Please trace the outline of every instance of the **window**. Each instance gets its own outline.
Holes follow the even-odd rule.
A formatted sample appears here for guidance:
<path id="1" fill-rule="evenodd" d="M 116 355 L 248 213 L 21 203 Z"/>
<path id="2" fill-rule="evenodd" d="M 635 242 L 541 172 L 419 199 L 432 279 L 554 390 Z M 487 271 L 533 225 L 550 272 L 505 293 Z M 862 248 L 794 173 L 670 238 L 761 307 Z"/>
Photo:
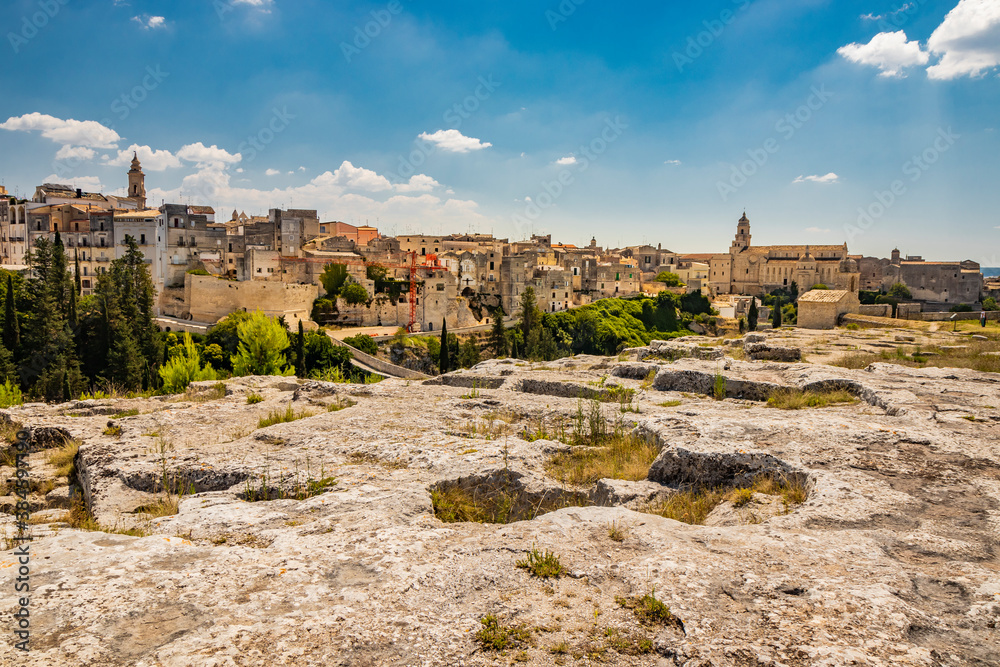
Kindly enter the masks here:
<path id="1" fill-rule="evenodd" d="M 79 223 L 74 223 L 75 225 L 75 231 L 79 232 Z"/>
<path id="2" fill-rule="evenodd" d="M 442 292 L 445 290 L 445 286 L 443 283 L 439 283 L 436 287 L 437 291 Z"/>
<path id="3" fill-rule="evenodd" d="M 257 273 L 261 273 L 262 271 L 262 269 L 261 268 L 257 268 Z"/>
<path id="4" fill-rule="evenodd" d="M 228 246 L 228 252 L 233 252 L 233 247 L 232 243 L 229 243 Z"/>
<path id="5" fill-rule="evenodd" d="M 101 237 L 100 240 L 100 246 L 102 247 L 106 247 L 106 241 L 105 237 Z"/>
<path id="6" fill-rule="evenodd" d="M 82 280 L 82 287 L 86 289 L 89 289 L 91 285 L 89 280 Z"/>
<path id="7" fill-rule="evenodd" d="M 496 269 L 495 268 L 494 262 L 491 261 L 490 263 L 490 267 L 488 268 L 492 271 Z"/>
<path id="8" fill-rule="evenodd" d="M 140 237 L 140 245 L 145 245 L 146 243 L 146 238 L 145 234 L 141 234 Z"/>

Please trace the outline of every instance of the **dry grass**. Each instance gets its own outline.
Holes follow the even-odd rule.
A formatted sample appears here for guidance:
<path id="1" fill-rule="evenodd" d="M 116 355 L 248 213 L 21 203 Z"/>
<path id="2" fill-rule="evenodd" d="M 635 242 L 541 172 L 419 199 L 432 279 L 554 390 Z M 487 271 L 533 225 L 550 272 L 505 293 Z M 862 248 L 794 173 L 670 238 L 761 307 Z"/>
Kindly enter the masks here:
<path id="1" fill-rule="evenodd" d="M 293 422 L 302 419 L 314 416 L 314 413 L 305 410 L 300 412 L 296 413 L 290 402 L 283 411 L 279 409 L 273 410 L 266 416 L 259 419 L 257 428 L 262 429 L 273 425 Z"/>
<path id="2" fill-rule="evenodd" d="M 990 353 L 1000 352 L 1000 341 L 992 339 L 985 341 L 963 337 L 956 337 L 952 344 L 943 346 L 917 347 L 898 347 L 894 350 L 883 350 L 879 353 L 858 351 L 849 353 L 830 363 L 836 366 L 852 369 L 863 369 L 875 362 L 896 364 L 911 367 L 965 368 L 982 372 L 1000 373 L 1000 355 Z"/>
<path id="3" fill-rule="evenodd" d="M 750 487 L 724 487 L 692 489 L 676 493 L 661 501 L 655 502 L 645 508 L 646 512 L 694 525 L 702 525 L 710 513 L 721 503 L 728 500 L 739 508 L 751 502 L 755 493 L 773 496 L 780 496 L 787 510 L 806 501 L 808 494 L 803 483 L 795 477 L 788 478 L 772 475 L 757 476 Z"/>
<path id="4" fill-rule="evenodd" d="M 62 447 L 55 449 L 49 451 L 46 458 L 48 463 L 56 468 L 56 476 L 74 479 L 76 474 L 75 459 L 81 445 L 80 441 L 74 440 L 68 440 Z"/>
<path id="5" fill-rule="evenodd" d="M 618 431 L 605 438 L 599 447 L 574 447 L 572 452 L 556 454 L 547 465 L 547 470 L 550 475 L 564 483 L 574 485 L 589 485 L 606 478 L 634 481 L 646 479 L 651 465 L 660 452 L 657 445 L 636 434 Z"/>
<path id="6" fill-rule="evenodd" d="M 806 391 L 791 389 L 775 391 L 769 398 L 767 402 L 768 407 L 786 410 L 797 410 L 807 408 L 821 408 L 839 404 L 848 404 L 857 403 L 858 399 L 848 391 L 840 389 L 817 391 Z"/>

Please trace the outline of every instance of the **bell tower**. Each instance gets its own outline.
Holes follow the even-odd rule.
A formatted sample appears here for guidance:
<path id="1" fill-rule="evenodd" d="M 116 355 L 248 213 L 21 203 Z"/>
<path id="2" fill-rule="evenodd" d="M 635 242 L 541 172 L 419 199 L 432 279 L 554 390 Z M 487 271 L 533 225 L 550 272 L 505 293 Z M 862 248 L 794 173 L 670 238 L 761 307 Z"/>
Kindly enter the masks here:
<path id="1" fill-rule="evenodd" d="M 135 199 L 137 203 L 137 207 L 140 211 L 146 208 L 146 192 L 144 184 L 144 174 L 135 151 L 128 176 L 128 197 Z"/>
<path id="2" fill-rule="evenodd" d="M 737 233 L 730 250 L 731 254 L 737 254 L 750 247 L 751 241 L 750 222 L 744 211 L 743 217 L 738 221 Z"/>

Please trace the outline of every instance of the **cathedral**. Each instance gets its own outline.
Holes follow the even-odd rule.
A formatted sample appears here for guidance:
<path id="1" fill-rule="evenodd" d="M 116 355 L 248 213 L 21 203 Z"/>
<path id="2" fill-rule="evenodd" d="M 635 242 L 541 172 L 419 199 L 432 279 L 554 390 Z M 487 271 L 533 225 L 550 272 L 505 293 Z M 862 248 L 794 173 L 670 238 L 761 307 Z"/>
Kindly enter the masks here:
<path id="1" fill-rule="evenodd" d="M 728 254 L 713 255 L 710 261 L 709 284 L 713 294 L 736 294 L 760 296 L 781 288 L 787 288 L 795 281 L 801 294 L 816 285 L 824 285 L 831 289 L 859 291 L 860 275 L 857 261 L 849 256 L 847 244 L 812 246 L 808 245 L 770 246 L 751 246 L 750 222 L 745 213 L 737 224 L 737 232 Z"/>

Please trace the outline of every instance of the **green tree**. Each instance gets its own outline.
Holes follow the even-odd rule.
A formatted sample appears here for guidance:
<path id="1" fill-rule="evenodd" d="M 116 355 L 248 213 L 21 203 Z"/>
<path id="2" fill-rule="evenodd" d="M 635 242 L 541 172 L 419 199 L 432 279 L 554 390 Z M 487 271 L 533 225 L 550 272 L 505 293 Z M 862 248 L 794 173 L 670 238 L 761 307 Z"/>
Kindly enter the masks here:
<path id="1" fill-rule="evenodd" d="M 231 360 L 234 374 L 238 376 L 261 375 L 290 375 L 294 372 L 287 367 L 283 352 L 290 346 L 287 330 L 274 319 L 267 316 L 260 311 L 256 311 L 237 327 L 240 342 L 236 353 Z"/>
<path id="2" fill-rule="evenodd" d="M 378 346 L 372 337 L 366 334 L 360 334 L 353 337 L 345 338 L 344 342 L 348 345 L 367 354 L 374 356 L 378 355 Z"/>
<path id="3" fill-rule="evenodd" d="M 493 312 L 494 321 L 492 327 L 489 342 L 490 349 L 494 357 L 499 358 L 505 358 L 508 354 L 508 344 L 504 319 L 504 313 L 502 308 L 498 307 Z"/>
<path id="4" fill-rule="evenodd" d="M 789 303 L 781 308 L 783 321 L 794 326 L 797 322 L 797 305 Z"/>
<path id="5" fill-rule="evenodd" d="M 20 330 L 17 311 L 15 307 L 15 293 L 12 275 L 8 272 L 7 276 L 4 313 L 3 340 L 4 347 L 16 356 L 20 353 Z"/>
<path id="6" fill-rule="evenodd" d="M 369 295 L 363 286 L 357 283 L 352 283 L 343 287 L 341 291 L 341 295 L 348 305 L 359 305 L 365 303 L 369 300 Z"/>
<path id="7" fill-rule="evenodd" d="M 755 297 L 751 302 L 748 312 L 747 319 L 747 327 L 749 332 L 755 332 L 757 329 L 759 314 Z"/>
<path id="8" fill-rule="evenodd" d="M 367 278 L 375 283 L 375 290 L 376 294 L 384 292 L 386 285 L 388 282 L 388 269 L 380 264 L 369 264 L 366 268 L 366 274 Z"/>
<path id="9" fill-rule="evenodd" d="M 308 377 L 308 373 L 305 361 L 305 338 L 303 321 L 300 318 L 298 325 L 298 335 L 296 341 L 296 362 L 295 360 L 296 376 L 303 378 Z"/>
<path id="10" fill-rule="evenodd" d="M 982 309 L 986 311 L 994 311 L 998 310 L 997 302 L 995 298 L 991 297 L 987 297 L 982 300 Z"/>
<path id="11" fill-rule="evenodd" d="M 231 361 L 232 357 L 236 355 L 240 343 L 238 327 L 250 319 L 251 314 L 243 311 L 235 311 L 211 328 L 205 338 L 206 344 L 216 344 L 221 348 L 223 356 L 223 365 L 218 368 L 232 370 Z"/>
<path id="12" fill-rule="evenodd" d="M 347 266 L 342 264 L 335 264 L 331 263 L 326 265 L 320 277 L 320 281 L 324 288 L 328 297 L 334 297 L 338 296 L 348 277 Z"/>
<path id="13" fill-rule="evenodd" d="M 908 287 L 904 283 L 898 282 L 892 285 L 888 291 L 888 295 L 889 297 L 897 300 L 912 299 L 912 295 Z"/>
<path id="14" fill-rule="evenodd" d="M 776 303 L 772 306 L 772 329 L 778 329 L 782 327 L 782 322 L 781 297 L 777 297 Z"/>
<path id="15" fill-rule="evenodd" d="M 682 287 L 684 286 L 678 274 L 665 271 L 658 274 L 654 280 L 654 282 L 658 282 L 662 283 L 667 287 Z"/>
<path id="16" fill-rule="evenodd" d="M 473 336 L 470 336 L 462 343 L 459 358 L 459 365 L 464 368 L 471 368 L 480 362 L 481 356 L 479 346 Z"/>
<path id="17" fill-rule="evenodd" d="M 541 314 L 537 304 L 535 292 L 533 287 L 528 286 L 522 295 L 520 303 L 520 319 L 519 326 L 523 340 L 525 344 L 523 352 L 525 358 L 529 358 L 532 351 L 533 334 L 537 342 L 537 328 L 539 324 Z"/>
<path id="18" fill-rule="evenodd" d="M 441 375 L 448 373 L 450 370 L 450 349 L 447 331 L 447 325 L 446 320 L 443 320 L 441 333 L 439 359 L 439 371 Z"/>
<path id="19" fill-rule="evenodd" d="M 788 288 L 788 292 L 790 300 L 794 302 L 798 300 L 799 292 L 799 288 L 796 281 L 793 280 L 790 284 Z"/>
<path id="20" fill-rule="evenodd" d="M 202 365 L 201 356 L 190 334 L 185 332 L 180 352 L 172 355 L 168 362 L 157 369 L 163 383 L 162 390 L 172 394 L 183 392 L 191 382 L 214 380 L 218 377 L 209 362 Z"/>

